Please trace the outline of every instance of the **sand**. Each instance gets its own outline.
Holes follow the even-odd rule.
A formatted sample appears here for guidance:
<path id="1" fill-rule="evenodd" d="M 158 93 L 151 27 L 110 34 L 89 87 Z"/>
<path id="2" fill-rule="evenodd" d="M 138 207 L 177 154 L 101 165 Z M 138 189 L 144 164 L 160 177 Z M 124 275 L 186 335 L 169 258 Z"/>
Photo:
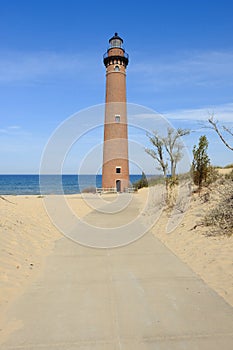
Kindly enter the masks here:
<path id="1" fill-rule="evenodd" d="M 62 233 L 58 231 L 48 216 L 45 208 L 43 196 L 12 196 L 9 195 L 0 197 L 0 290 L 0 315 L 3 315 L 3 311 L 14 298 L 24 291 L 28 283 L 37 277 L 42 268 L 47 268 L 44 264 L 46 256 L 52 252 L 55 241 L 63 237 Z M 87 194 L 79 195 L 67 195 L 66 199 L 71 209 L 81 218 L 88 214 L 95 207 L 99 200 L 99 196 L 94 194 Z M 106 195 L 106 201 L 110 201 L 115 200 L 115 194 Z"/>
<path id="2" fill-rule="evenodd" d="M 0 201 L 0 285 L 0 314 L 2 319 L 9 305 L 27 288 L 28 284 L 35 280 L 46 267 L 46 256 L 53 251 L 54 242 L 63 236 L 55 227 L 46 213 L 41 196 L 4 196 Z M 232 264 L 233 248 L 233 237 L 207 237 L 205 234 L 207 230 L 201 226 L 193 227 L 199 222 L 202 215 L 208 208 L 209 204 L 202 201 L 198 195 L 193 195 L 189 206 L 180 225 L 172 232 L 168 234 L 165 230 L 167 224 L 169 213 L 164 211 L 152 230 L 154 234 L 181 259 L 185 262 L 211 287 L 229 303 L 233 306 L 233 268 Z M 67 201 L 81 219 L 93 209 L 80 195 L 67 196 Z M 147 195 L 147 189 L 141 189 L 137 195 L 143 204 Z M 92 201 L 98 201 L 98 196 L 94 194 L 88 194 Z M 106 200 L 114 200 L 114 196 L 107 195 Z M 157 204 L 151 203 L 151 212 Z M 159 187 L 153 189 L 155 197 Z"/>
<path id="3" fill-rule="evenodd" d="M 54 242 L 63 236 L 56 228 L 50 220 L 45 209 L 42 196 L 1 196 L 0 201 L 0 324 L 9 305 L 27 288 L 28 284 L 35 280 L 44 269 L 46 269 L 45 260 L 46 256 L 53 251 Z M 66 196 L 72 209 L 77 212 L 80 218 L 92 210 L 88 203 L 82 199 L 81 195 Z"/>
<path id="4" fill-rule="evenodd" d="M 38 275 L 42 267 L 45 256 L 51 252 L 53 246 L 53 242 L 60 236 L 49 220 L 44 210 L 42 198 L 35 196 L 3 196 L 7 200 L 0 199 L 0 247 L 0 281 L 1 285 L 0 294 L 0 305 L 1 311 L 6 308 L 11 301 L 25 289 L 27 284 Z"/>
<path id="5" fill-rule="evenodd" d="M 159 220 L 154 226 L 152 232 L 157 237 L 173 252 L 183 261 L 213 289 L 231 305 L 233 306 L 233 236 L 210 235 L 211 228 L 207 227 L 202 224 L 204 216 L 209 210 L 215 206 L 219 199 L 218 189 L 215 188 L 215 184 L 213 184 L 210 194 L 210 200 L 205 201 L 205 194 L 207 191 L 203 190 L 201 195 L 193 193 L 190 197 L 190 202 L 187 209 L 183 214 L 182 220 L 178 227 L 170 233 L 166 233 L 167 222 L 172 219 L 170 211 L 164 210 Z M 232 169 L 223 169 L 225 174 L 230 172 Z"/>

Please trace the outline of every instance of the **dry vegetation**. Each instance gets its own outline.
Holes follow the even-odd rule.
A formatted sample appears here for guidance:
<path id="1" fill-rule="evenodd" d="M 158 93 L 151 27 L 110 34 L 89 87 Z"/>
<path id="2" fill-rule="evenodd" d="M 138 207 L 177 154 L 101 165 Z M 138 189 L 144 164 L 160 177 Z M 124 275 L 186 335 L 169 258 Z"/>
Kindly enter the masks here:
<path id="1" fill-rule="evenodd" d="M 182 195 L 176 199 L 176 203 L 172 210 L 169 207 L 167 202 L 163 202 L 168 210 L 164 210 L 160 218 L 153 228 L 153 233 L 170 249 L 212 288 L 228 302 L 233 306 L 233 272 L 232 267 L 233 245 L 233 231 L 232 227 L 233 219 L 233 170 L 228 168 L 218 170 L 220 174 L 217 180 L 211 184 L 205 184 L 199 192 L 198 187 L 191 189 L 190 203 L 187 202 L 188 191 L 183 198 L 187 201 L 183 202 Z M 176 222 L 176 218 L 181 217 L 183 212 L 182 221 L 168 233 L 166 231 L 169 222 Z M 179 182 L 179 188 L 182 192 L 181 188 L 183 180 Z M 206 226 L 208 217 L 208 226 Z"/>
<path id="2" fill-rule="evenodd" d="M 210 187 L 208 192 L 205 193 L 205 200 L 213 202 L 213 208 L 209 210 L 209 211 L 204 218 L 204 224 L 210 228 L 208 235 L 232 235 L 233 231 L 233 170 L 228 175 L 222 176 Z"/>
<path id="3" fill-rule="evenodd" d="M 196 186 L 193 190 L 193 200 L 195 200 L 195 193 L 199 198 L 201 204 L 207 203 L 207 206 L 203 212 L 203 215 L 199 221 L 195 223 L 194 228 L 201 226 L 208 227 L 207 236 L 224 235 L 229 236 L 233 234 L 233 169 L 229 167 L 216 169 L 215 167 L 210 166 L 208 170 L 208 177 L 201 189 Z M 166 205 L 166 209 L 172 211 L 175 207 L 176 211 L 185 212 L 182 208 L 182 197 L 179 202 L 177 197 L 178 191 L 177 187 L 178 183 L 169 183 L 167 187 Z M 184 180 L 179 182 L 181 186 Z"/>

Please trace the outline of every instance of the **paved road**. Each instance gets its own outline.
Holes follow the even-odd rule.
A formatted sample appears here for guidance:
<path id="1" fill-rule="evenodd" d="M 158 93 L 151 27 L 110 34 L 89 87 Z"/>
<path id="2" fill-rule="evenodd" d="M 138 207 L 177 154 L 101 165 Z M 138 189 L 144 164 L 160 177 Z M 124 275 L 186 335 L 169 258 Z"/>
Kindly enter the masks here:
<path id="1" fill-rule="evenodd" d="M 62 238 L 57 242 L 53 253 L 47 258 L 45 271 L 39 279 L 31 285 L 24 295 L 14 304 L 8 314 L 8 321 L 15 320 L 21 321 L 22 326 L 12 334 L 6 343 L 1 346 L 1 350 L 17 349 L 36 350 L 164 350 L 233 350 L 233 309 L 201 280 L 154 236 L 149 233 L 136 242 L 124 247 L 112 249 L 101 249 L 87 248 L 77 244 L 66 238 Z"/>

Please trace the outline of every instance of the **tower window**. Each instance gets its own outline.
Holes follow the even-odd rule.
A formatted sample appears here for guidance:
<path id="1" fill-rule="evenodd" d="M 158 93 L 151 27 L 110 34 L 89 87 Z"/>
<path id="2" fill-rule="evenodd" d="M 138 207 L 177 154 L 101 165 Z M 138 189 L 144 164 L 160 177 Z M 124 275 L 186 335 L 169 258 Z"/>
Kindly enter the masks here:
<path id="1" fill-rule="evenodd" d="M 116 123 L 120 123 L 120 115 L 115 115 L 115 121 Z"/>
<path id="2" fill-rule="evenodd" d="M 111 39 L 110 46 L 113 47 L 119 47 L 120 48 L 122 43 L 121 40 L 117 39 L 113 39 L 112 41 Z"/>
<path id="3" fill-rule="evenodd" d="M 120 71 L 120 68 L 117 64 L 114 68 L 114 71 Z"/>
<path id="4" fill-rule="evenodd" d="M 121 167 L 116 167 L 116 173 L 119 173 L 117 174 L 121 173 Z"/>

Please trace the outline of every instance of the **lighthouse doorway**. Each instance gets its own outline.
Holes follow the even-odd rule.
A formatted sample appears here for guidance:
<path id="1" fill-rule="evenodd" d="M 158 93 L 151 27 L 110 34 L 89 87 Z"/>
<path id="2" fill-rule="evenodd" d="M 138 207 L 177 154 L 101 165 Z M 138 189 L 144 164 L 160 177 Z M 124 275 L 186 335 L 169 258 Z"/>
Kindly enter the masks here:
<path id="1" fill-rule="evenodd" d="M 117 192 L 121 192 L 121 180 L 116 180 L 116 188 Z"/>

